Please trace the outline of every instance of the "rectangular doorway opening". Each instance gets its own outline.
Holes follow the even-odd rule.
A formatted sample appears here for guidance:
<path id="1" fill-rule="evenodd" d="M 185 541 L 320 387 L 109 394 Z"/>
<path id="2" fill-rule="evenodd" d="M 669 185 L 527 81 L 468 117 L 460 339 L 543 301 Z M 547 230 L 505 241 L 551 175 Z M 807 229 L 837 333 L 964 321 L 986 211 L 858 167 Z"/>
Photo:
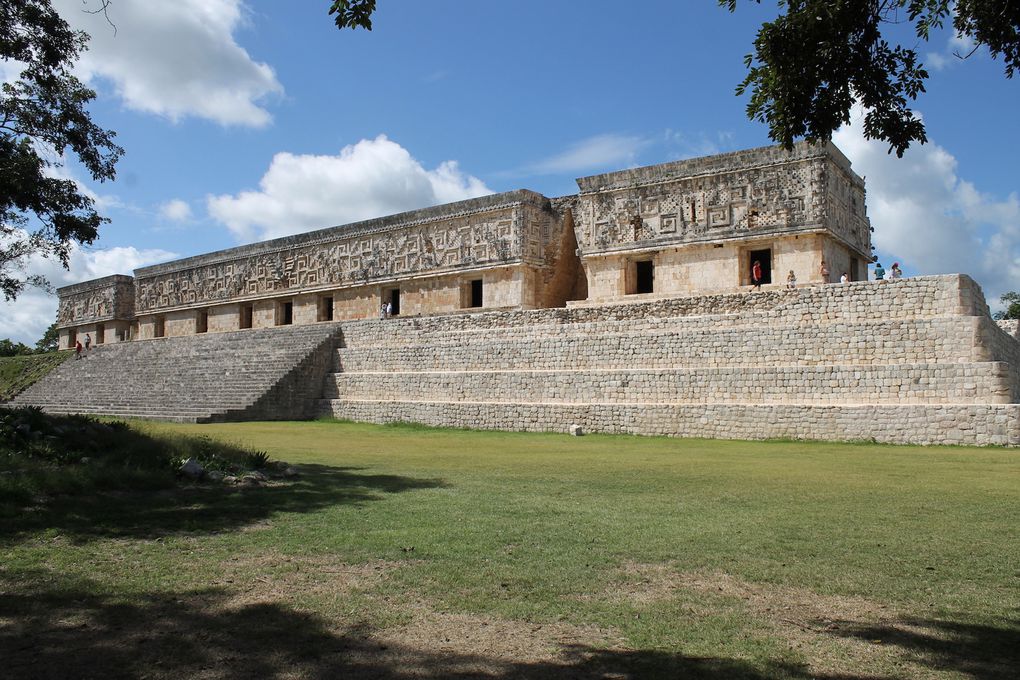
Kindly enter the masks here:
<path id="1" fill-rule="evenodd" d="M 748 256 L 747 268 L 748 284 L 754 284 L 752 271 L 756 262 L 760 265 L 762 275 L 761 284 L 772 284 L 772 272 L 771 249 L 762 249 L 749 251 Z"/>
<path id="2" fill-rule="evenodd" d="M 199 334 L 206 333 L 208 329 L 208 310 L 200 310 L 197 312 L 196 323 L 196 333 Z"/>
<path id="3" fill-rule="evenodd" d="M 483 280 L 481 279 L 471 280 L 471 295 L 470 306 L 473 308 L 479 308 L 483 306 Z"/>
<path id="4" fill-rule="evenodd" d="M 97 324 L 96 329 L 96 334 L 95 345 L 105 344 L 105 326 L 102 324 Z"/>
<path id="5" fill-rule="evenodd" d="M 390 306 L 388 311 L 390 316 L 396 316 L 400 314 L 400 288 L 389 290 L 386 299 Z"/>
<path id="6" fill-rule="evenodd" d="M 635 261 L 635 283 L 634 294 L 641 294 L 652 293 L 654 290 L 654 265 L 653 260 Z"/>
<path id="7" fill-rule="evenodd" d="M 319 299 L 318 316 L 318 321 L 333 321 L 333 296 L 326 296 Z"/>
<path id="8" fill-rule="evenodd" d="M 246 305 L 241 305 L 239 315 L 239 329 L 248 329 L 252 328 L 253 318 L 253 305 L 248 304 Z"/>
<path id="9" fill-rule="evenodd" d="M 856 281 L 861 280 L 860 271 L 860 263 L 859 259 L 854 257 L 850 261 L 850 270 L 849 275 L 850 281 Z"/>
<path id="10" fill-rule="evenodd" d="M 290 300 L 285 302 L 279 303 L 277 310 L 277 325 L 291 325 L 293 322 L 293 304 Z"/>
<path id="11" fill-rule="evenodd" d="M 154 329 L 153 336 L 156 338 L 160 338 L 164 337 L 165 333 L 165 317 L 162 315 L 157 315 L 154 319 Z"/>

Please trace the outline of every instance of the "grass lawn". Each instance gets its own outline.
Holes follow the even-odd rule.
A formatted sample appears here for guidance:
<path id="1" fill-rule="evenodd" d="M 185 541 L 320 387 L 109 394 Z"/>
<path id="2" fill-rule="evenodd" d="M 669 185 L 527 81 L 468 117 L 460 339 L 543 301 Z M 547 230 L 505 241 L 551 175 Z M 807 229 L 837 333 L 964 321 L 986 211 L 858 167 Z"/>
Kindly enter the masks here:
<path id="1" fill-rule="evenodd" d="M 0 525 L 0 656 L 6 677 L 96 677 L 591 678 L 1016 678 L 1020 657 L 1020 451 L 789 442 L 745 442 L 481 432 L 324 422 L 203 425 L 137 424 L 148 433 L 198 434 L 265 451 L 298 467 L 299 477 L 249 489 L 202 483 L 165 490 L 49 498 Z"/>

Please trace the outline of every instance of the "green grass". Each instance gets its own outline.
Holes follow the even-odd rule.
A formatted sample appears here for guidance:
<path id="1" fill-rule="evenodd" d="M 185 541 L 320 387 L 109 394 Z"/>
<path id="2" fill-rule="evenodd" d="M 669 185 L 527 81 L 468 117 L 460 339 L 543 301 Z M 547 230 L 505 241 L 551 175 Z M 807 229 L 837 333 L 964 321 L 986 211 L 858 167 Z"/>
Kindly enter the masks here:
<path id="1" fill-rule="evenodd" d="M 0 402 L 8 401 L 19 394 L 69 358 L 74 354 L 71 350 L 32 355 L 9 357 L 0 357 Z"/>
<path id="2" fill-rule="evenodd" d="M 989 448 L 933 448 L 793 442 L 734 442 L 603 436 L 581 437 L 312 422 L 206 425 L 137 424 L 148 437 L 200 435 L 301 465 L 297 480 L 252 490 L 200 485 L 173 491 L 55 499 L 2 526 L 0 533 L 0 650 L 12 650 L 12 667 L 57 668 L 74 652 L 95 676 L 116 668 L 171 677 L 225 664 L 241 673 L 394 678 L 411 666 L 423 677 L 450 677 L 479 662 L 494 677 L 593 677 L 925 677 L 1010 677 L 1020 662 L 1020 452 Z M 562 637 L 573 637 L 568 654 L 551 663 Z M 541 650 L 511 647 L 518 632 Z M 469 635 L 452 622 L 474 622 Z"/>

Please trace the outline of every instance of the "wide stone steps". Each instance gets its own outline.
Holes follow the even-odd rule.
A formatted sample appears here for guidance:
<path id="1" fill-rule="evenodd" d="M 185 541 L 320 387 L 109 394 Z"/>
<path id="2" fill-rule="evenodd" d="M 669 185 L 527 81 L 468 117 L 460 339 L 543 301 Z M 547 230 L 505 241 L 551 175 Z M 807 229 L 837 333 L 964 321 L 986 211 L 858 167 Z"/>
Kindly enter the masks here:
<path id="1" fill-rule="evenodd" d="M 815 403 L 846 403 L 866 396 L 872 403 L 1009 403 L 1011 395 L 1007 364 L 999 362 L 933 365 L 919 364 L 868 366 L 767 366 L 747 367 L 604 370 L 439 371 L 334 373 L 324 386 L 324 399 L 388 401 L 459 401 L 505 403 Z"/>
<path id="2" fill-rule="evenodd" d="M 261 329 L 105 345 L 94 348 L 84 359 L 68 361 L 13 400 L 13 405 L 35 405 L 53 413 L 93 413 L 129 417 L 192 421 L 237 418 L 248 412 L 253 417 L 307 417 L 319 397 L 322 378 L 330 366 L 340 326 L 334 323 Z"/>
<path id="3" fill-rule="evenodd" d="M 868 323 L 827 323 L 819 325 L 771 326 L 753 329 L 735 328 L 706 328 L 685 332 L 598 334 L 486 340 L 482 342 L 433 344 L 404 347 L 338 348 L 336 369 L 343 372 L 442 370 L 514 370 L 615 369 L 784 365 L 805 366 L 837 363 L 863 365 L 971 362 L 983 358 L 975 356 L 974 323 L 970 316 L 918 321 L 876 321 Z"/>

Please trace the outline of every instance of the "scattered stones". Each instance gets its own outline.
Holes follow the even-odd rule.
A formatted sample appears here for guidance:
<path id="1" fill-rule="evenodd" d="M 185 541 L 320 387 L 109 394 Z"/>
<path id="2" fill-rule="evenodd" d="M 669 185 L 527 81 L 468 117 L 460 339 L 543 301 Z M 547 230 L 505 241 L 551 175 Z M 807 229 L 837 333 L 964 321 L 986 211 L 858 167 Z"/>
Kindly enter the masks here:
<path id="1" fill-rule="evenodd" d="M 288 479 L 297 477 L 299 475 L 299 471 L 293 466 L 289 466 L 284 469 L 282 473 L 283 477 Z"/>
<path id="2" fill-rule="evenodd" d="M 239 480 L 238 476 L 228 475 L 223 478 L 222 480 L 224 484 L 237 484 Z"/>
<path id="3" fill-rule="evenodd" d="M 223 472 L 216 470 L 212 470 L 207 472 L 206 476 L 209 481 L 214 482 L 221 482 L 225 480 L 225 476 Z"/>
<path id="4" fill-rule="evenodd" d="M 179 473 L 186 477 L 196 480 L 202 478 L 205 469 L 193 458 L 189 458 L 179 469 Z"/>

